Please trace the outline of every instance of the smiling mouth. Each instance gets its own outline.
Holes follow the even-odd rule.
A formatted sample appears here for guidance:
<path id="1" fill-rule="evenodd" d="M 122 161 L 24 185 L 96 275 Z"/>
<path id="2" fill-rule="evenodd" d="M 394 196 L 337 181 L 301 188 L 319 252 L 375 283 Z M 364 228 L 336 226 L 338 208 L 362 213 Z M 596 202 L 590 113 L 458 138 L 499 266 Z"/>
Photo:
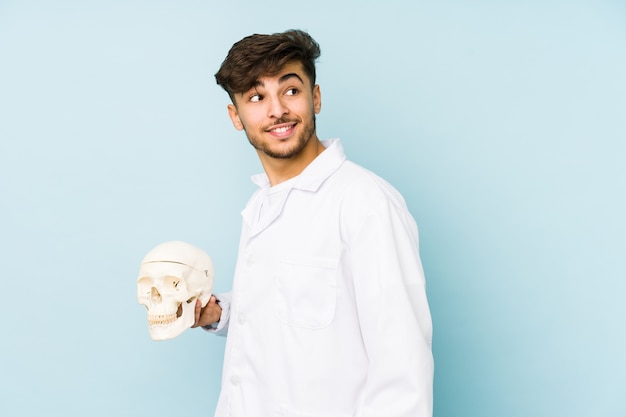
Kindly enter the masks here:
<path id="1" fill-rule="evenodd" d="M 287 133 L 288 133 L 294 129 L 297 123 L 296 122 L 292 122 L 290 123 L 286 123 L 278 124 L 274 126 L 267 129 L 267 132 L 277 135 L 283 135 Z"/>
<path id="2" fill-rule="evenodd" d="M 272 132 L 279 133 L 284 133 L 292 129 L 293 127 L 293 125 L 289 126 L 285 126 L 274 129 L 271 129 Z"/>

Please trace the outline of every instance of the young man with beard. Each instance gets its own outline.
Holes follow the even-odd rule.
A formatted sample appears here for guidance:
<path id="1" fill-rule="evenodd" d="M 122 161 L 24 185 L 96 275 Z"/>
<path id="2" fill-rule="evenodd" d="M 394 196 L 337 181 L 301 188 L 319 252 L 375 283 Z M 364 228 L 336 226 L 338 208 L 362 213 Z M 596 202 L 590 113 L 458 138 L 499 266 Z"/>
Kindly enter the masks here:
<path id="1" fill-rule="evenodd" d="M 201 326 L 215 334 L 227 335 L 222 386 L 215 417 L 424 417 L 432 415 L 433 361 L 431 351 L 431 320 L 420 258 L 416 225 L 399 193 L 380 177 L 347 160 L 339 140 L 320 141 L 316 134 L 315 115 L 321 111 L 321 87 L 315 84 L 315 62 L 321 53 L 318 45 L 306 32 L 293 30 L 271 35 L 251 35 L 234 44 L 216 75 L 217 82 L 231 96 L 228 113 L 235 128 L 243 131 L 255 149 L 265 172 L 252 178 L 259 187 L 244 209 L 240 246 L 232 292 L 213 297 L 203 310 L 198 303 L 194 327 Z"/>

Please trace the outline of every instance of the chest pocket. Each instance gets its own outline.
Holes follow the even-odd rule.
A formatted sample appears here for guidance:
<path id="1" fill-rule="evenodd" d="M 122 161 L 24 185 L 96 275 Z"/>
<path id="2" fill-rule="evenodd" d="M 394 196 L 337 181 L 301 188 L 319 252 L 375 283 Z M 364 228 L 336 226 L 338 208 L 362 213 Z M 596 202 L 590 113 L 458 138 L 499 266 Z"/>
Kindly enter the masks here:
<path id="1" fill-rule="evenodd" d="M 298 257 L 280 261 L 276 280 L 276 293 L 275 308 L 279 319 L 286 324 L 296 327 L 315 329 L 326 327 L 333 321 L 336 307 L 338 279 L 338 260 L 326 258 Z"/>

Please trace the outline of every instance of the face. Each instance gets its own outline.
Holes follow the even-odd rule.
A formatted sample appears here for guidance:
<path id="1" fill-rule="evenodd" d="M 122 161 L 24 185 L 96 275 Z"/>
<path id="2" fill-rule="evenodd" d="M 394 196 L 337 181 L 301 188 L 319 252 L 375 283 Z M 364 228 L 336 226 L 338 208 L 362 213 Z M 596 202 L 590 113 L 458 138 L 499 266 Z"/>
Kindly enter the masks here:
<path id="1" fill-rule="evenodd" d="M 244 130 L 250 143 L 255 147 L 261 158 L 289 159 L 299 155 L 311 144 L 316 140 L 315 125 L 315 115 L 321 110 L 321 96 L 318 84 L 311 87 L 311 82 L 299 62 L 290 62 L 277 75 L 262 77 L 258 80 L 253 88 L 243 93 L 235 94 L 235 104 L 228 106 L 229 115 L 235 127 L 239 130 Z"/>

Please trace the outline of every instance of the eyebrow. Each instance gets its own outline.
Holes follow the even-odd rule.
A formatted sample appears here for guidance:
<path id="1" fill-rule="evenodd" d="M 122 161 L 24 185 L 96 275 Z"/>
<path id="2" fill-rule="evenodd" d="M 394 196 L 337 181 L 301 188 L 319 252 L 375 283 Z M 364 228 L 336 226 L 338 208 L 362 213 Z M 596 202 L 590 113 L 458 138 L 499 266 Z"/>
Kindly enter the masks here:
<path id="1" fill-rule="evenodd" d="M 287 73 L 279 78 L 278 82 L 281 84 L 287 81 L 292 78 L 296 78 L 303 84 L 305 83 L 304 82 L 302 78 L 296 73 Z M 264 83 L 262 81 L 258 80 L 253 84 L 253 88 L 259 86 L 264 87 Z"/>

